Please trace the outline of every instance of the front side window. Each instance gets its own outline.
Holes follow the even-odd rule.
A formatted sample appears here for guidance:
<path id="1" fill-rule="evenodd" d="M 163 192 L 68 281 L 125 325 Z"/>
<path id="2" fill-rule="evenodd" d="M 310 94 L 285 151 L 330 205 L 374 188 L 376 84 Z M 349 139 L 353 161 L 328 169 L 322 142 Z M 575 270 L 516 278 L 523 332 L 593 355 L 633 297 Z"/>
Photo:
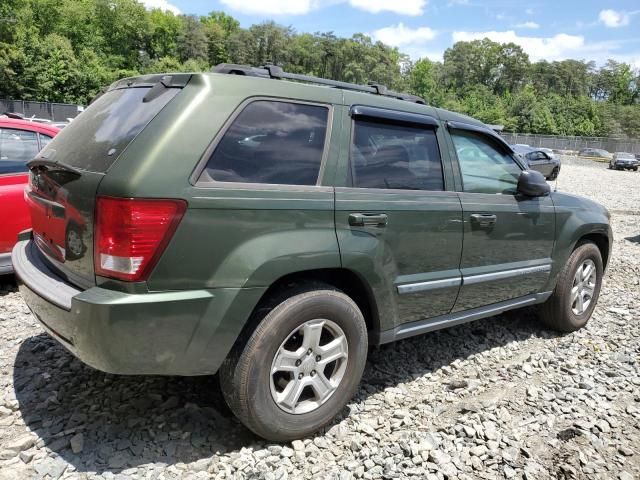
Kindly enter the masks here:
<path id="1" fill-rule="evenodd" d="M 205 182 L 213 180 L 223 182 L 293 185 L 316 185 L 319 175 L 325 144 L 329 111 L 327 107 L 276 101 L 259 100 L 251 103 L 237 116 L 213 152 L 200 179 Z"/>
<path id="2" fill-rule="evenodd" d="M 25 172 L 28 170 L 26 163 L 34 158 L 39 152 L 37 134 L 31 131 L 7 128 L 0 128 L 0 174 Z"/>
<path id="3" fill-rule="evenodd" d="M 353 187 L 360 188 L 423 190 L 440 191 L 444 190 L 443 171 L 436 135 L 434 129 L 401 124 L 396 124 L 360 119 L 355 119 L 353 139 L 351 149 L 351 174 Z"/>
<path id="4" fill-rule="evenodd" d="M 516 194 L 519 177 L 522 171 L 520 167 L 507 151 L 500 150 L 499 146 L 483 135 L 461 130 L 450 132 L 454 143 L 463 180 L 463 188 L 465 192 L 476 193 L 503 194 Z"/>

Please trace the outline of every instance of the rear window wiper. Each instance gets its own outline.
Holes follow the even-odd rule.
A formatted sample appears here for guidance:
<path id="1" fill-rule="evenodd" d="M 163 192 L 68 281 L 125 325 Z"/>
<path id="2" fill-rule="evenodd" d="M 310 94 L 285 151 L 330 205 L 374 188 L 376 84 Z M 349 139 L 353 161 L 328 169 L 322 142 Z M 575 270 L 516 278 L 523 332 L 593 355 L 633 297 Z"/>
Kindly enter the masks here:
<path id="1" fill-rule="evenodd" d="M 80 176 L 81 172 L 76 168 L 63 162 L 57 160 L 53 160 L 42 158 L 37 158 L 30 161 L 26 164 L 29 169 L 32 169 L 36 167 L 41 166 L 53 167 L 59 170 L 63 170 Z"/>

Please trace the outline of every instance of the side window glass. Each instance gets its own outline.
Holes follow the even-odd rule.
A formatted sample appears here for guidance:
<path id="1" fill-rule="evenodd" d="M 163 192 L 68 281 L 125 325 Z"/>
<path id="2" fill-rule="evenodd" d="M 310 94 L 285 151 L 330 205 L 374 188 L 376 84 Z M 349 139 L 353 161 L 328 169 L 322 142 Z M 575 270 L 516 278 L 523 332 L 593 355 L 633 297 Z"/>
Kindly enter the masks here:
<path id="1" fill-rule="evenodd" d="M 515 194 L 519 177 L 522 170 L 511 156 L 498 150 L 491 142 L 482 135 L 471 132 L 461 130 L 451 132 L 457 155 L 463 179 L 464 192 L 477 193 L 508 194 Z"/>
<path id="2" fill-rule="evenodd" d="M 0 131 L 0 174 L 27 172 L 27 168 L 26 163 L 35 157 L 38 152 L 38 143 L 37 134 L 34 132 L 16 129 L 2 128 Z"/>
<path id="3" fill-rule="evenodd" d="M 356 119 L 354 123 L 353 139 L 350 156 L 352 185 L 356 188 L 400 189 L 442 191 L 444 187 L 442 164 L 435 131 L 431 129 L 366 120 Z"/>
<path id="4" fill-rule="evenodd" d="M 250 104 L 240 113 L 226 132 L 210 158 L 200 180 L 205 182 L 213 180 L 224 182 L 299 185 L 316 185 L 322 161 L 327 130 L 328 114 L 328 107 L 273 101 L 260 100 Z"/>

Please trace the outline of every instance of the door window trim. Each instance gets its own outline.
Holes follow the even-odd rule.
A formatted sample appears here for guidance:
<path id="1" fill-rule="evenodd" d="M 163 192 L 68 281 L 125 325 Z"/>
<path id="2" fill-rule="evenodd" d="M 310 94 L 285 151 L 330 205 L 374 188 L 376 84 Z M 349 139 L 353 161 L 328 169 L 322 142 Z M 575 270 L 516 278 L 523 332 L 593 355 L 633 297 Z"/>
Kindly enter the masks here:
<path id="1" fill-rule="evenodd" d="M 237 107 L 225 122 L 201 157 L 189 178 L 189 182 L 193 187 L 205 189 L 225 188 L 265 190 L 279 190 L 283 189 L 299 191 L 309 189 L 317 190 L 321 185 L 328 159 L 331 142 L 332 128 L 334 116 L 334 105 L 329 103 L 315 102 L 281 97 L 255 96 L 246 99 Z M 327 110 L 327 124 L 321 161 L 317 179 L 315 185 L 299 185 L 244 182 L 226 182 L 213 179 L 209 181 L 200 181 L 201 176 L 205 169 L 211 157 L 222 140 L 235 121 L 248 106 L 258 101 L 265 101 L 322 107 Z"/>
<path id="2" fill-rule="evenodd" d="M 346 188 L 352 191 L 361 191 L 364 193 L 371 191 L 377 192 L 402 193 L 418 195 L 425 194 L 437 194 L 451 192 L 447 188 L 447 183 L 445 163 L 443 156 L 443 151 L 437 133 L 440 123 L 436 118 L 430 115 L 419 114 L 395 110 L 356 104 L 351 106 L 348 113 L 351 118 L 351 129 L 349 137 L 349 142 L 347 150 L 347 186 L 340 188 Z M 443 183 L 443 190 L 419 190 L 388 188 L 355 187 L 353 184 L 352 167 L 352 148 L 354 144 L 354 139 L 356 123 L 358 119 L 373 121 L 388 125 L 411 126 L 414 128 L 422 128 L 426 130 L 433 130 L 441 164 L 441 171 Z"/>
<path id="3" fill-rule="evenodd" d="M 424 128 L 432 127 L 435 130 L 439 128 L 440 124 L 437 119 L 429 115 L 406 112 L 363 105 L 352 105 L 348 114 L 353 118 L 360 117 L 376 120 L 382 120 L 386 123 L 391 123 L 403 125 L 412 125 Z"/>

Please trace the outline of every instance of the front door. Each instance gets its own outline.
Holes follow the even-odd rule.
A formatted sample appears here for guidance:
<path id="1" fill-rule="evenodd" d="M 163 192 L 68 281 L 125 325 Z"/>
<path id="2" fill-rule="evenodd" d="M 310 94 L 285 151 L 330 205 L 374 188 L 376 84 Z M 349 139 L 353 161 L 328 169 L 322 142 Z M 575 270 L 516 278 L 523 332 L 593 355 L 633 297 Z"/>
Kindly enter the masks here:
<path id="1" fill-rule="evenodd" d="M 490 134 L 462 128 L 449 129 L 457 156 L 462 180 L 462 190 L 459 194 L 463 210 L 464 224 L 464 246 L 460 265 L 463 283 L 453 311 L 461 311 L 518 298 L 539 292 L 547 282 L 551 268 L 555 223 L 554 207 L 550 197 L 529 198 L 516 193 L 518 179 L 522 169 L 505 146 Z"/>
<path id="2" fill-rule="evenodd" d="M 363 276 L 371 285 L 379 307 L 381 330 L 392 329 L 400 323 L 417 321 L 448 313 L 454 305 L 461 279 L 458 267 L 462 248 L 462 222 L 460 202 L 456 193 L 445 189 L 447 174 L 442 162 L 438 139 L 444 142 L 443 132 L 438 132 L 439 122 L 433 117 L 365 107 L 353 107 L 347 121 L 353 126 L 351 132 L 346 132 L 343 145 L 348 144 L 345 175 L 348 179 L 347 186 L 336 188 L 336 228 L 343 266 Z"/>

